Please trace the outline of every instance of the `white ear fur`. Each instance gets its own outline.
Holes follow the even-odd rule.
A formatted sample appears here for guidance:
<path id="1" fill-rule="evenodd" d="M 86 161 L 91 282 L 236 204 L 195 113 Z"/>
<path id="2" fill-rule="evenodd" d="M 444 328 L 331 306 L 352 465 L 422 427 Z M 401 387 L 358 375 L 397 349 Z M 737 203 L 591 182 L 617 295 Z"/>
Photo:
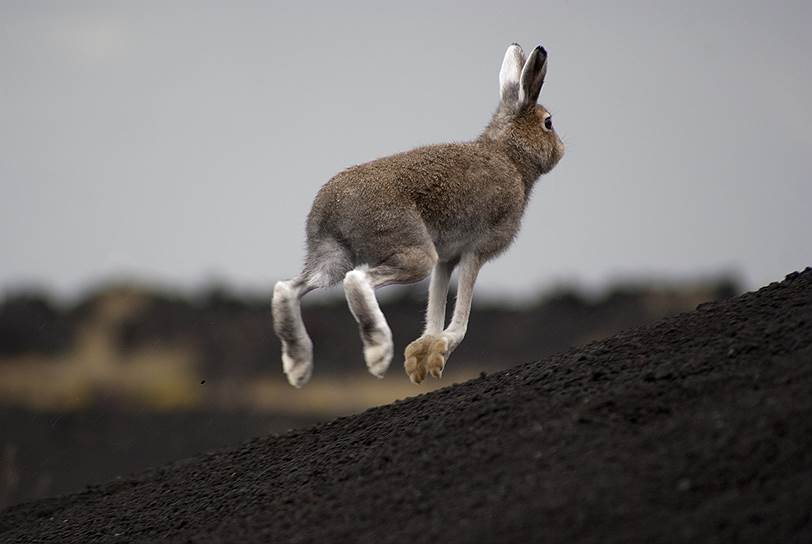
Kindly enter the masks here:
<path id="1" fill-rule="evenodd" d="M 521 47 L 517 44 L 513 43 L 508 47 L 503 59 L 499 76 L 500 98 L 502 102 L 507 103 L 515 102 L 519 98 L 520 90 L 520 81 L 522 69 L 524 62 L 524 55 Z"/>
<path id="2" fill-rule="evenodd" d="M 536 102 L 543 84 L 547 69 L 547 51 L 539 44 L 531 53 L 521 71 L 518 99 L 520 104 L 528 104 Z"/>

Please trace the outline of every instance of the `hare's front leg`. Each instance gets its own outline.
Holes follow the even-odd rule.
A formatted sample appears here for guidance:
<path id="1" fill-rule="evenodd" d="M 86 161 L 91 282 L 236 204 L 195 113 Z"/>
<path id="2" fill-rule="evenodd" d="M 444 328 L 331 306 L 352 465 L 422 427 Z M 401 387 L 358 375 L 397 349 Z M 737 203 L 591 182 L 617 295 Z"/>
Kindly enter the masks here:
<path id="1" fill-rule="evenodd" d="M 426 326 L 422 336 L 408 345 L 405 351 L 405 370 L 411 381 L 417 384 L 424 380 L 428 371 L 427 361 L 433 344 L 438 341 L 445 325 L 446 304 L 450 277 L 454 267 L 449 262 L 438 262 L 433 269 L 430 282 L 428 304 L 426 314 Z M 440 377 L 442 370 L 442 363 L 438 372 L 434 377 Z"/>
<path id="2" fill-rule="evenodd" d="M 460 262 L 460 272 L 457 299 L 453 316 L 450 324 L 444 331 L 446 298 L 452 267 L 446 263 L 440 263 L 435 267 L 430 286 L 426 329 L 422 337 L 408 345 L 405 351 L 405 370 L 411 381 L 419 385 L 428 374 L 440 379 L 447 359 L 461 342 L 466 332 L 471 306 L 474 285 L 481 265 L 480 259 L 472 253 L 463 257 Z"/>

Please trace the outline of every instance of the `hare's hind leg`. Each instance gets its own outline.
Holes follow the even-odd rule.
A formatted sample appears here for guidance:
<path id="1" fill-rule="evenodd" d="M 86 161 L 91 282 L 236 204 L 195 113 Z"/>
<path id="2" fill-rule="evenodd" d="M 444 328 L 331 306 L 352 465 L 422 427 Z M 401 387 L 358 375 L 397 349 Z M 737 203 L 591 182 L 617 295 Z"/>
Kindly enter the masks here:
<path id="1" fill-rule="evenodd" d="M 315 289 L 336 284 L 350 267 L 346 252 L 336 244 L 326 242 L 318 245 L 309 252 L 304 271 L 294 279 L 277 282 L 274 288 L 272 307 L 274 329 L 282 344 L 282 355 L 283 369 L 291 385 L 299 388 L 308 381 L 312 374 L 313 360 L 313 345 L 305 327 L 301 314 L 300 300 L 306 294 Z"/>
<path id="2" fill-rule="evenodd" d="M 371 374 L 381 379 L 390 365 L 393 354 L 392 334 L 375 296 L 374 289 L 385 285 L 417 282 L 426 277 L 437 260 L 437 254 L 432 243 L 424 247 L 406 248 L 388 259 L 385 263 L 372 268 L 361 266 L 347 273 L 344 280 L 345 292 L 349 307 L 359 325 L 363 346 L 364 359 Z"/>
<path id="3" fill-rule="evenodd" d="M 306 330 L 301 316 L 300 299 L 311 289 L 308 285 L 306 278 L 300 276 L 290 280 L 276 282 L 274 289 L 272 303 L 273 323 L 275 332 L 280 340 L 282 347 L 282 357 L 283 369 L 290 384 L 296 387 L 300 387 L 308 381 L 312 373 L 313 344 Z"/>

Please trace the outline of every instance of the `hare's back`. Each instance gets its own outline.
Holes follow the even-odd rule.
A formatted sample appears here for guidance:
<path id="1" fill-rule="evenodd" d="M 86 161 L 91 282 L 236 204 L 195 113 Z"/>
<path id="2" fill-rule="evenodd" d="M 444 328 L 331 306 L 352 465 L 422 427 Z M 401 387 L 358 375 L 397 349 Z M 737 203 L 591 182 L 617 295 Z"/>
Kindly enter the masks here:
<path id="1" fill-rule="evenodd" d="M 483 231 L 497 222 L 521 213 L 523 194 L 520 178 L 510 163 L 474 143 L 428 146 L 348 168 L 334 177 L 319 190 L 308 220 L 308 239 L 331 236 L 349 245 L 351 250 L 371 244 L 423 244 L 428 232 L 433 239 L 440 233 L 451 234 Z"/>
<path id="2" fill-rule="evenodd" d="M 395 182 L 390 169 L 384 168 L 376 161 L 347 168 L 335 176 L 321 188 L 315 199 L 307 221 L 308 247 L 313 248 L 326 239 L 334 240 L 343 246 L 356 264 L 374 264 L 391 254 L 390 248 L 394 245 L 419 246 L 431 240 L 404 188 Z"/>

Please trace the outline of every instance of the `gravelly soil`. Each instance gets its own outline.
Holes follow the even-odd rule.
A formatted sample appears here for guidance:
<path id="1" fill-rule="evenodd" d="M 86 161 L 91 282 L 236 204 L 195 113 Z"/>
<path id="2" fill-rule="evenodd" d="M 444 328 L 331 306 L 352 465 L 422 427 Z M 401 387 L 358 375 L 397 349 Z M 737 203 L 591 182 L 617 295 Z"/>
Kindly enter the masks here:
<path id="1" fill-rule="evenodd" d="M 271 414 L 198 410 L 178 410 L 170 412 L 151 412 L 134 409 L 122 410 L 114 406 L 94 406 L 87 410 L 64 412 L 43 412 L 0 407 L 0 509 L 29 500 L 82 490 L 88 484 L 97 484 L 128 474 L 205 451 L 241 442 L 255 436 L 310 425 L 326 419 L 302 414 Z"/>
<path id="2" fill-rule="evenodd" d="M 569 352 L 333 422 L 279 436 L 259 438 L 235 448 L 199 456 L 71 495 L 17 506 L 0 513 L 0 542 L 450 542 L 812 542 L 812 268 L 755 292 L 727 301 L 703 305 L 697 310 Z"/>

